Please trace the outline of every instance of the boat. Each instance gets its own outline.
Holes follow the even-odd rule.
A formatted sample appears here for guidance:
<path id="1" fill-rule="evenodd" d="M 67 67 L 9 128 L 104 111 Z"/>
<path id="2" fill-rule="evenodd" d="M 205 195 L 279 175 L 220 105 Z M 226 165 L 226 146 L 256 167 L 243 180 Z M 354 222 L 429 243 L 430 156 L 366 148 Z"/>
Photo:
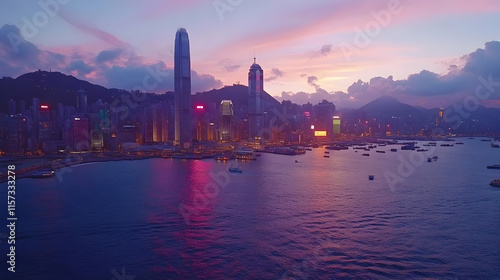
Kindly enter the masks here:
<path id="1" fill-rule="evenodd" d="M 429 150 L 426 149 L 418 149 L 417 152 L 425 152 Z"/>
<path id="2" fill-rule="evenodd" d="M 433 156 L 432 158 L 435 160 L 439 159 L 438 158 L 438 156 Z"/>
<path id="3" fill-rule="evenodd" d="M 311 148 L 306 148 L 307 151 L 313 151 L 313 149 Z"/>
<path id="4" fill-rule="evenodd" d="M 429 157 L 427 160 L 427 162 L 432 162 L 432 158 Z"/>
<path id="5" fill-rule="evenodd" d="M 493 140 L 489 139 L 482 139 L 479 141 L 486 142 L 490 142 Z"/>
<path id="6" fill-rule="evenodd" d="M 374 175 L 369 175 L 369 180 L 374 180 Z"/>
<path id="7" fill-rule="evenodd" d="M 500 144 L 498 143 L 493 143 L 492 141 L 491 146 L 493 148 L 500 148 Z"/>
<path id="8" fill-rule="evenodd" d="M 487 169 L 500 169 L 500 165 L 494 164 L 496 165 L 493 165 L 487 166 Z"/>
<path id="9" fill-rule="evenodd" d="M 230 171 L 228 172 L 235 173 L 242 173 L 242 169 L 237 167 L 233 167 L 235 168 L 231 168 L 227 169 Z"/>
<path id="10" fill-rule="evenodd" d="M 53 170 L 43 170 L 36 172 L 31 175 L 30 177 L 33 178 L 49 178 L 54 176 L 55 175 L 55 171 Z"/>
<path id="11" fill-rule="evenodd" d="M 217 155 L 219 156 L 215 156 L 214 159 L 220 161 L 229 161 L 230 159 L 230 157 L 226 155 Z"/>
<path id="12" fill-rule="evenodd" d="M 397 149 L 395 148 L 393 148 L 389 151 L 393 152 L 397 152 Z"/>
<path id="13" fill-rule="evenodd" d="M 403 145 L 401 148 L 401 150 L 415 150 L 415 148 L 414 144 L 409 144 L 407 145 Z"/>
<path id="14" fill-rule="evenodd" d="M 328 155 L 324 155 L 325 158 L 330 158 L 330 156 Z"/>
<path id="15" fill-rule="evenodd" d="M 371 155 L 367 153 L 363 153 L 365 154 L 362 154 L 362 156 L 369 156 Z"/>
<path id="16" fill-rule="evenodd" d="M 375 151 L 378 153 L 385 153 L 387 152 L 380 150 Z"/>
<path id="17" fill-rule="evenodd" d="M 452 147 L 455 145 L 451 144 L 442 144 L 439 146 L 446 147 Z"/>
<path id="18" fill-rule="evenodd" d="M 325 154 L 329 154 L 330 152 L 329 151 L 325 151 Z"/>
<path id="19" fill-rule="evenodd" d="M 462 142 L 457 142 L 454 144 L 459 145 L 464 145 L 464 143 Z"/>
<path id="20" fill-rule="evenodd" d="M 495 186 L 500 187 L 500 179 L 495 179 L 497 180 L 494 180 L 491 182 L 490 183 L 491 186 Z"/>

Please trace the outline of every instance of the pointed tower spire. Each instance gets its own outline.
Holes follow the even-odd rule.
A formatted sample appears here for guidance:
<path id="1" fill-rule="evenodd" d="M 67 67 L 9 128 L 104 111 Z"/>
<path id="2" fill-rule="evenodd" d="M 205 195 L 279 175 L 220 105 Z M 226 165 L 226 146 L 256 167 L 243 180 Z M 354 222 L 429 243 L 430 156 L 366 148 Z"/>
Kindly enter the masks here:
<path id="1" fill-rule="evenodd" d="M 254 64 L 256 64 L 256 59 L 255 50 L 254 53 Z"/>

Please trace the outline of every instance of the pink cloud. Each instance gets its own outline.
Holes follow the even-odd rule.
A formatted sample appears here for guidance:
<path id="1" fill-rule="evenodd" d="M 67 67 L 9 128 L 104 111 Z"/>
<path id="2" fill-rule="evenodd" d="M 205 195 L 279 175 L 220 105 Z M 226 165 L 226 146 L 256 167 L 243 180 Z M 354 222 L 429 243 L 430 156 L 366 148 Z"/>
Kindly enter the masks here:
<path id="1" fill-rule="evenodd" d="M 93 27 L 66 14 L 62 12 L 58 14 L 62 19 L 72 26 L 76 28 L 84 33 L 88 34 L 106 43 L 116 47 L 125 48 L 129 48 L 130 46 L 128 43 L 121 40 L 112 34 L 98 28 L 97 27 Z"/>
<path id="2" fill-rule="evenodd" d="M 273 20 L 275 27 L 266 27 L 266 30 L 256 30 L 252 33 L 242 33 L 240 37 L 234 39 L 223 47 L 213 51 L 221 55 L 239 50 L 248 51 L 248 48 L 255 48 L 261 52 L 277 49 L 284 47 L 316 37 L 332 35 L 344 32 L 353 32 L 355 28 L 364 28 L 367 23 L 374 20 L 373 14 L 388 9 L 388 5 L 391 1 L 358 1 L 345 2 L 341 4 L 335 3 L 329 3 L 321 7 L 314 6 L 289 14 L 284 14 Z M 415 1 L 401 0 L 398 8 L 401 12 L 391 16 L 389 25 L 400 25 L 419 20 L 446 15 L 488 13 L 500 11 L 500 2 L 494 0 L 462 1 L 443 0 L 438 2 L 430 0 Z"/>

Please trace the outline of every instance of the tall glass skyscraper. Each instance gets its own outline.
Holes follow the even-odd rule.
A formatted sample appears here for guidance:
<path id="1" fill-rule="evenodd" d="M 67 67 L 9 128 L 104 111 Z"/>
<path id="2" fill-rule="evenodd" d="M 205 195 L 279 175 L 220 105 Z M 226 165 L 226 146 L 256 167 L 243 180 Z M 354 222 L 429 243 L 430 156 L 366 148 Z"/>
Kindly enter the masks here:
<path id="1" fill-rule="evenodd" d="M 262 128 L 262 120 L 263 110 L 261 102 L 262 95 L 264 82 L 263 77 L 263 71 L 260 65 L 256 64 L 256 60 L 254 57 L 254 62 L 251 66 L 249 71 L 248 78 L 249 93 L 248 98 L 248 110 L 249 132 L 249 138 L 254 139 L 259 136 L 260 131 Z"/>
<path id="2" fill-rule="evenodd" d="M 174 145 L 186 149 L 192 147 L 192 120 L 191 97 L 190 55 L 189 40 L 187 31 L 183 28 L 177 30 L 175 41 L 174 57 L 175 107 L 175 138 Z"/>

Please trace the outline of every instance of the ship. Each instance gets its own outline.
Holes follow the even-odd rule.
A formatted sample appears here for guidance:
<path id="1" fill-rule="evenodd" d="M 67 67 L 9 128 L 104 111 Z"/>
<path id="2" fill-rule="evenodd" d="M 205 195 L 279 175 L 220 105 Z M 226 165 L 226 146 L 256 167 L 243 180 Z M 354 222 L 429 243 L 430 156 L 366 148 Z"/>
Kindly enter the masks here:
<path id="1" fill-rule="evenodd" d="M 500 187 L 500 179 L 495 179 L 497 180 L 494 180 L 491 182 L 490 183 L 491 186 L 495 186 Z"/>
<path id="2" fill-rule="evenodd" d="M 487 166 L 487 169 L 500 169 L 500 165 L 496 164 L 494 165 Z"/>
<path id="3" fill-rule="evenodd" d="M 229 168 L 229 170 L 228 168 L 229 172 L 234 173 L 242 173 L 242 169 L 237 167 L 233 168 Z"/>
<path id="4" fill-rule="evenodd" d="M 30 177 L 33 178 L 49 178 L 54 176 L 55 175 L 55 171 L 53 170 L 43 170 L 36 172 L 31 175 Z"/>

